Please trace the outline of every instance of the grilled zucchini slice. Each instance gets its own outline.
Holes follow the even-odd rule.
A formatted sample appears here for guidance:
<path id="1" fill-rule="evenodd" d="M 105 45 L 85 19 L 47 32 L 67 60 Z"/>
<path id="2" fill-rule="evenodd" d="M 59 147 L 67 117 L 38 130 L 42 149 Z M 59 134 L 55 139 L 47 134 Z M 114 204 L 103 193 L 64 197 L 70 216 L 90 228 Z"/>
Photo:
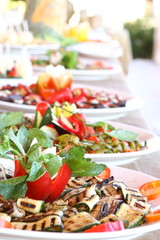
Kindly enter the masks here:
<path id="1" fill-rule="evenodd" d="M 128 222 L 128 224 L 127 228 L 132 228 L 139 225 L 143 219 L 144 218 L 144 214 L 143 212 L 136 209 L 131 206 L 126 204 L 127 203 L 122 203 L 120 207 L 116 213 L 116 217 L 117 215 L 120 219 Z"/>
<path id="2" fill-rule="evenodd" d="M 19 198 L 17 201 L 17 207 L 31 213 L 38 213 L 43 210 L 44 210 L 45 206 L 45 202 L 40 200 L 36 200 L 29 198 L 25 197 L 27 198 Z"/>
<path id="3" fill-rule="evenodd" d="M 97 225 L 100 223 L 88 213 L 86 212 L 81 212 L 69 218 L 68 219 L 64 224 L 64 228 L 63 232 L 81 232 L 87 229 L 93 227 L 91 226 Z"/>
<path id="4" fill-rule="evenodd" d="M 146 202 L 144 202 L 140 200 L 132 198 L 131 203 L 130 201 L 130 206 L 135 208 L 139 210 L 140 211 L 141 211 L 145 214 L 146 214 L 150 211 L 151 207 L 151 205 Z"/>
<path id="5" fill-rule="evenodd" d="M 85 191 L 84 196 L 75 206 L 78 210 L 79 211 L 83 211 L 90 212 L 93 208 L 98 202 L 99 201 L 99 197 L 96 192 L 95 187 L 95 185 L 90 185 L 92 186 L 87 187 Z"/>
<path id="6" fill-rule="evenodd" d="M 31 222 L 12 222 L 12 227 L 15 229 L 25 230 L 40 231 L 51 231 L 58 232 L 62 231 L 63 227 L 63 224 L 61 218 L 62 218 L 62 214 L 59 214 L 55 212 L 54 214 L 47 216 L 37 221 Z"/>

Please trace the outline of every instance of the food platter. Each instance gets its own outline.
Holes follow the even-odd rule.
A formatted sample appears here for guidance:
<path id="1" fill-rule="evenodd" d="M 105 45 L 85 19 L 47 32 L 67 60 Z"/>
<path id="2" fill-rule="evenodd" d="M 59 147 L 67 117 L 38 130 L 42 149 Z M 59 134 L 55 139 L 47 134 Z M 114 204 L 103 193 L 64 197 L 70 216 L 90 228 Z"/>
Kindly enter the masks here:
<path id="1" fill-rule="evenodd" d="M 120 65 L 117 65 L 113 66 L 113 69 L 99 70 L 80 70 L 72 69 L 71 71 L 73 78 L 74 81 L 98 81 L 110 79 L 110 77 L 117 75 L 115 74 L 120 74 L 122 71 L 122 69 Z"/>
<path id="2" fill-rule="evenodd" d="M 121 57 L 123 52 L 121 47 L 120 46 L 119 42 L 115 40 L 112 41 L 107 43 L 99 42 L 84 42 L 80 43 L 67 47 L 67 50 L 72 51 L 72 50 L 77 52 L 80 54 L 88 56 L 103 58 L 117 58 Z"/>
<path id="3" fill-rule="evenodd" d="M 121 73 L 122 72 L 122 68 L 121 66 L 117 64 L 118 65 L 114 65 L 112 69 L 100 70 L 88 70 L 70 69 L 70 70 L 72 74 L 74 82 L 75 81 L 83 81 L 81 82 L 90 81 L 102 81 L 107 80 L 116 75 Z M 35 76 L 39 75 L 41 72 L 45 71 L 45 67 L 35 66 L 33 66 L 33 71 Z"/>
<path id="4" fill-rule="evenodd" d="M 47 50 L 58 50 L 60 46 L 58 45 L 60 44 L 54 43 L 42 43 L 38 44 L 34 43 L 28 44 L 12 44 L 6 43 L 8 44 L 1 44 L 1 46 L 5 49 L 10 50 L 12 52 L 18 54 L 16 53 L 21 53 L 23 51 L 28 51 L 29 54 L 46 54 Z"/>
<path id="5" fill-rule="evenodd" d="M 160 137 L 157 136 L 141 128 L 121 123 L 115 122 L 107 122 L 113 125 L 114 127 L 131 131 L 139 134 L 139 140 L 143 141 L 147 141 L 148 148 L 145 149 L 140 151 L 133 152 L 117 153 L 97 154 L 85 154 L 85 157 L 90 158 L 95 161 L 98 162 L 104 162 L 110 165 L 122 165 L 133 161 L 142 156 L 158 151 L 160 148 Z"/>
<path id="6" fill-rule="evenodd" d="M 23 240 L 37 240 L 42 239 L 63 240 L 72 240 L 76 239 L 81 240 L 122 240 L 127 239 L 125 240 L 133 239 L 137 237 L 159 229 L 159 222 L 156 223 L 148 224 L 147 224 L 131 229 L 126 229 L 122 231 L 110 232 L 104 233 L 59 233 L 45 232 L 23 231 L 25 230 L 4 229 L 0 228 L 0 239 L 3 240 L 18 240 L 16 239 Z M 127 169 L 119 167 L 112 166 L 111 169 L 111 175 L 113 175 L 115 179 L 124 182 L 130 187 L 138 188 L 143 184 L 150 181 L 156 180 L 156 178 L 152 176 L 132 170 Z M 11 163 L 13 164 L 12 160 Z"/>
<path id="7" fill-rule="evenodd" d="M 115 93 L 127 99 L 126 105 L 125 107 L 107 108 L 102 108 L 82 109 L 78 109 L 78 111 L 84 114 L 89 119 L 94 119 L 95 121 L 99 120 L 99 118 L 108 120 L 115 119 L 121 117 L 122 117 L 128 113 L 141 108 L 143 107 L 144 103 L 143 99 L 139 97 L 132 97 L 127 95 L 122 92 L 113 90 L 114 89 L 100 88 L 95 86 L 89 85 L 77 84 L 73 84 L 73 88 L 77 88 L 78 87 L 82 88 L 87 87 L 94 90 L 99 91 L 97 90 L 104 91 L 105 91 L 109 93 Z M 28 113 L 34 113 L 35 111 L 35 106 L 31 105 L 22 104 L 14 103 L 10 102 L 0 101 L 0 110 L 1 112 L 12 111 L 22 111 Z M 32 78 L 34 79 L 27 81 L 26 79 L 8 80 L 4 80 L 0 81 L 0 87 L 1 87 L 8 84 L 15 86 L 19 83 L 28 85 L 36 82 L 36 78 Z"/>

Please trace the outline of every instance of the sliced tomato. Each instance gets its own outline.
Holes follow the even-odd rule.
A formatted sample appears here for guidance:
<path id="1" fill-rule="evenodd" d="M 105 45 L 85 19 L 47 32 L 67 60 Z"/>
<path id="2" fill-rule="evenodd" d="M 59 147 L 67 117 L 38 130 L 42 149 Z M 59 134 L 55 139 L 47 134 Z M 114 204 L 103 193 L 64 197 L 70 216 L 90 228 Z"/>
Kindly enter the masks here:
<path id="1" fill-rule="evenodd" d="M 47 170 L 41 177 L 34 181 L 30 182 L 28 180 L 27 185 L 28 189 L 26 193 L 26 196 L 30 198 L 32 198 L 36 200 L 46 200 L 49 195 L 51 191 L 52 181 L 50 176 Z"/>
<path id="2" fill-rule="evenodd" d="M 157 180 L 153 181 L 143 184 L 139 189 L 141 192 L 143 196 L 147 197 L 149 201 L 152 200 L 159 198 L 160 198 L 160 180 Z"/>
<path id="3" fill-rule="evenodd" d="M 146 223 L 147 222 L 153 222 L 160 221 L 160 210 L 156 210 L 158 211 L 151 212 L 145 216 Z"/>
<path id="4" fill-rule="evenodd" d="M 71 170 L 67 164 L 65 163 L 63 163 L 58 172 L 56 177 L 52 182 L 51 188 L 51 192 L 48 198 L 47 197 L 47 201 L 52 202 L 58 198 L 60 196 L 68 182 L 71 176 Z"/>
<path id="5" fill-rule="evenodd" d="M 39 103 L 38 103 L 36 107 L 36 111 L 39 111 L 41 115 L 41 116 L 45 116 L 44 115 L 46 111 L 50 106 L 50 104 L 44 101 L 43 101 Z"/>
<path id="6" fill-rule="evenodd" d="M 96 177 L 102 178 L 100 179 L 104 180 L 110 177 L 111 170 L 109 169 L 111 168 L 106 167 L 101 174 L 100 174 Z"/>
<path id="7" fill-rule="evenodd" d="M 12 226 L 11 222 L 6 221 L 6 220 L 1 218 L 0 221 L 0 228 L 12 228 Z"/>
<path id="8" fill-rule="evenodd" d="M 117 221 L 113 222 L 110 222 L 104 223 L 94 226 L 89 229 L 85 230 L 84 232 L 88 233 L 95 232 L 108 232 L 119 231 L 124 229 L 124 226 L 123 221 Z"/>

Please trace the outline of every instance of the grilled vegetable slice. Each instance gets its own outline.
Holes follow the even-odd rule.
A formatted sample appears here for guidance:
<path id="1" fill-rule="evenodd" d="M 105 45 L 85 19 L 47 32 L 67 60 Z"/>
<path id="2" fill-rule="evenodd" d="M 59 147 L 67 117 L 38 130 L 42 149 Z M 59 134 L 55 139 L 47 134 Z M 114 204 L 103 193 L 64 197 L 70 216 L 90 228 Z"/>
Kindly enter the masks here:
<path id="1" fill-rule="evenodd" d="M 29 198 L 25 197 L 27 198 L 19 198 L 17 201 L 17 207 L 18 207 L 25 210 L 25 211 L 33 213 L 39 213 L 42 209 L 43 211 L 44 205 L 44 201 L 36 200 Z"/>
<path id="2" fill-rule="evenodd" d="M 143 212 L 136 209 L 130 206 L 125 203 L 122 203 L 120 207 L 116 213 L 116 217 L 117 216 L 122 220 L 128 221 L 128 225 L 127 228 L 132 228 L 139 225 L 143 219 L 144 218 L 144 214 Z"/>
<path id="3" fill-rule="evenodd" d="M 122 202 L 122 200 L 118 200 L 114 199 L 114 197 L 110 196 L 112 197 L 104 197 L 100 199 L 100 200 L 94 208 L 92 209 L 91 214 L 93 217 L 99 220 L 112 213 L 115 213 L 117 209 Z"/>
<path id="4" fill-rule="evenodd" d="M 146 214 L 150 211 L 151 205 L 146 202 L 144 202 L 140 200 L 132 198 L 131 203 L 130 201 L 130 206 L 135 208 L 141 211 L 145 214 Z"/>
<path id="5" fill-rule="evenodd" d="M 45 217 L 37 221 L 31 222 L 12 222 L 12 226 L 14 229 L 29 230 L 36 231 L 40 231 L 44 230 L 53 231 L 57 232 L 62 231 L 63 227 L 63 224 L 61 219 L 62 217 L 62 212 L 60 211 L 58 211 L 53 214 Z"/>
<path id="6" fill-rule="evenodd" d="M 117 221 L 120 220 L 119 217 L 114 214 L 109 214 L 109 215 L 99 220 L 100 223 L 111 222 Z"/>
<path id="7" fill-rule="evenodd" d="M 124 200 L 128 202 L 129 202 L 129 198 L 133 197 L 136 198 L 140 197 L 141 199 L 142 195 L 141 193 L 138 189 L 123 187 L 121 187 L 117 189 L 118 191 L 118 192 L 122 193 L 123 197 Z"/>
<path id="8" fill-rule="evenodd" d="M 98 225 L 99 223 L 96 219 L 92 217 L 89 213 L 85 212 L 81 212 L 69 218 L 68 219 L 64 224 L 64 231 L 62 232 L 81 232 L 95 225 Z"/>
<path id="9" fill-rule="evenodd" d="M 95 185 L 92 185 L 88 187 L 87 186 L 84 196 L 85 197 L 74 206 L 79 210 L 77 211 L 85 211 L 90 212 L 93 208 L 98 202 L 99 201 L 99 197 L 96 193 L 95 189 Z"/>

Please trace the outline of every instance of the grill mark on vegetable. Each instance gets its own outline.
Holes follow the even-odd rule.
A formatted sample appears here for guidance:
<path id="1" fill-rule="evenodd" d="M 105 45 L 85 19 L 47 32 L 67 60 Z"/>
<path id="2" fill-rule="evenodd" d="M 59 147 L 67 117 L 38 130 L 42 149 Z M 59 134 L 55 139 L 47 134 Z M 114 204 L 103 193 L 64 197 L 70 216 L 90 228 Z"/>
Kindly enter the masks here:
<path id="1" fill-rule="evenodd" d="M 55 218 L 54 216 L 51 220 L 51 226 L 54 226 L 55 222 Z"/>
<path id="2" fill-rule="evenodd" d="M 36 229 L 37 224 L 33 224 L 32 229 L 34 232 Z"/>
<path id="3" fill-rule="evenodd" d="M 28 224 L 24 225 L 22 229 L 25 230 L 26 230 L 27 226 L 27 225 Z"/>
<path id="4" fill-rule="evenodd" d="M 138 208 L 145 209 L 145 206 L 143 206 L 139 203 L 135 202 L 134 206 Z"/>
<path id="5" fill-rule="evenodd" d="M 45 220 L 43 223 L 42 221 L 41 228 L 42 229 L 44 229 L 46 224 Z"/>
<path id="6" fill-rule="evenodd" d="M 21 201 L 21 203 L 20 204 L 25 207 L 34 209 L 36 206 L 36 205 L 28 203 Z"/>
<path id="7" fill-rule="evenodd" d="M 105 202 L 103 203 L 102 203 L 100 211 L 98 215 L 98 219 L 97 217 L 98 220 L 106 216 L 106 213 L 108 208 L 108 204 Z"/>

